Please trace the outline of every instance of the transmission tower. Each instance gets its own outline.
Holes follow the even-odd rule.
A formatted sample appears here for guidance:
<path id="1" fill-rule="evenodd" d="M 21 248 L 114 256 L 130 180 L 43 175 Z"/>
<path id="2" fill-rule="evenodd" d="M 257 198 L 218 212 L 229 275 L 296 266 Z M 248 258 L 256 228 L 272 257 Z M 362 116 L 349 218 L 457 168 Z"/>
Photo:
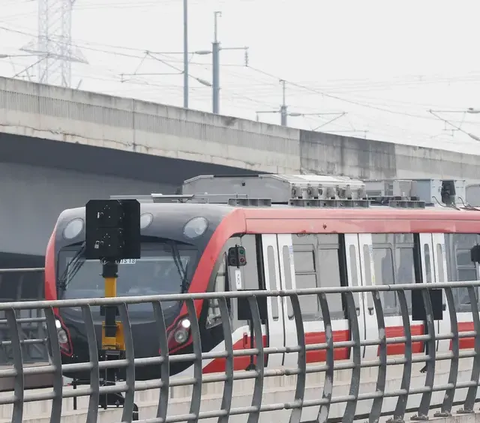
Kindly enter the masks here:
<path id="1" fill-rule="evenodd" d="M 72 11 L 75 0 L 38 0 L 38 33 L 37 40 L 28 44 L 21 50 L 38 55 L 38 70 L 37 81 L 40 83 L 70 87 L 71 85 L 71 62 L 88 63 L 79 49 L 72 45 L 72 38 L 71 34 L 72 26 Z"/>

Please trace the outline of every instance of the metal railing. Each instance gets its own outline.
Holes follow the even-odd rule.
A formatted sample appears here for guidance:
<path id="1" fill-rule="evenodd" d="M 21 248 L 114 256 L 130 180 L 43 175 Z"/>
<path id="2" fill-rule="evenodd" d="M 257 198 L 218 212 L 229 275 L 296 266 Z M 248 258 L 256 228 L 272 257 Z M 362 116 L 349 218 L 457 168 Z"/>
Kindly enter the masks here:
<path id="1" fill-rule="evenodd" d="M 225 423 L 243 416 L 250 423 L 271 421 L 273 412 L 283 413 L 280 422 L 333 421 L 352 422 L 363 414 L 369 422 L 377 422 L 381 416 L 390 416 L 394 422 L 403 421 L 407 413 L 413 411 L 418 419 L 424 420 L 435 407 L 441 409 L 436 415 L 449 416 L 457 402 L 461 404 L 461 412 L 473 412 L 480 378 L 480 322 L 476 290 L 480 286 L 478 282 L 465 282 L 359 287 L 325 288 L 291 291 L 252 291 L 73 300 L 0 303 L 0 312 L 5 313 L 9 329 L 14 360 L 12 369 L 0 371 L 0 377 L 14 377 L 14 392 L 0 397 L 0 404 L 13 404 L 11 422 L 20 423 L 24 417 L 24 405 L 29 402 L 51 400 L 50 422 L 61 422 L 66 398 L 89 397 L 85 410 L 86 422 L 96 422 L 99 415 L 100 395 L 122 393 L 126 396 L 120 421 L 131 423 L 137 403 L 141 420 L 150 423 L 202 421 Z M 259 297 L 290 297 L 296 334 L 296 345 L 285 347 L 264 347 Z M 81 309 L 90 355 L 89 362 L 63 365 L 53 308 L 76 307 Z M 51 357 L 49 366 L 25 367 L 22 360 L 23 354 L 17 312 L 32 309 L 43 310 L 46 320 L 46 332 L 50 343 Z M 112 362 L 100 361 L 92 307 L 117 304 L 124 329 L 126 358 Z M 161 350 L 156 357 L 136 358 L 128 305 L 151 303 Z M 193 353 L 169 355 L 167 329 L 162 303 L 180 300 L 185 303 L 191 324 Z M 200 299 L 218 299 L 226 348 L 219 351 L 203 352 L 201 333 L 194 302 Z M 245 298 L 250 308 L 255 346 L 247 349 L 234 349 L 228 298 Z M 317 295 L 320 306 L 326 342 L 312 345 L 306 342 L 306 322 L 302 320 L 301 298 L 306 295 Z M 343 295 L 349 323 L 350 339 L 335 343 L 328 297 L 335 292 Z M 378 339 L 362 339 L 356 302 L 361 291 L 371 297 L 374 306 Z M 383 312 L 382 292 L 395 292 L 401 312 L 403 334 L 394 338 L 386 338 L 386 317 Z M 421 289 L 425 307 L 427 335 L 412 335 L 408 307 L 407 292 Z M 445 294 L 449 315 L 449 332 L 436 337 L 434 315 L 429 293 L 430 289 L 442 289 Z M 472 310 L 473 331 L 459 333 L 453 290 L 467 287 Z M 53 389 L 48 391 L 25 391 L 24 379 L 28 374 L 53 374 Z M 73 389 L 63 386 L 62 372 L 75 371 L 90 371 L 90 384 Z M 114 366 L 126 368 L 126 379 L 111 386 L 101 386 L 100 371 Z M 161 378 L 153 380 L 135 381 L 136 367 L 157 364 L 161 369 Z M 266 358 L 276 354 L 296 354 L 296 366 L 270 367 Z M 225 359 L 225 373 L 204 373 L 202 364 L 214 358 Z M 256 355 L 256 369 L 235 371 L 235 359 L 239 357 Z M 170 376 L 171 364 L 192 362 L 191 375 Z M 326 351 L 325 361 L 309 364 L 306 357 L 310 351 Z M 158 389 L 157 403 L 141 402 L 140 392 Z M 387 347 L 392 344 L 404 344 L 403 357 L 387 355 Z M 378 357 L 364 359 L 361 348 L 378 345 Z M 335 351 L 338 347 L 350 349 L 350 359 L 335 360 Z M 436 351 L 436 341 L 451 340 L 451 350 L 444 352 Z M 461 338 L 475 338 L 473 349 L 460 351 Z M 393 377 L 386 377 L 391 368 L 397 369 L 398 388 L 390 388 Z M 426 343 L 428 354 L 414 352 L 414 342 Z M 216 385 L 218 395 L 201 396 L 210 384 Z M 280 389 L 279 379 L 290 381 L 291 390 Z M 183 403 L 179 405 L 180 387 L 188 387 L 188 391 L 183 391 Z M 248 406 L 237 398 L 246 395 L 251 396 Z M 292 396 L 288 401 L 274 401 L 283 394 Z M 425 365 L 424 372 L 414 372 L 416 365 Z M 235 384 L 240 384 L 242 391 L 234 393 Z M 442 364 L 450 362 L 448 366 L 441 372 Z M 313 419 L 305 416 L 310 413 L 315 412 Z"/>
<path id="2" fill-rule="evenodd" d="M 20 269 L 0 269 L 0 302 L 38 301 L 44 299 L 44 268 L 22 268 Z M 48 352 L 46 348 L 44 326 L 45 318 L 43 315 L 43 310 L 33 309 L 27 310 L 16 310 L 16 316 L 17 322 L 20 328 L 20 336 L 22 340 L 22 350 L 24 363 L 31 363 L 48 362 Z M 5 312 L 0 310 L 0 366 L 8 365 L 13 363 L 13 352 Z"/>

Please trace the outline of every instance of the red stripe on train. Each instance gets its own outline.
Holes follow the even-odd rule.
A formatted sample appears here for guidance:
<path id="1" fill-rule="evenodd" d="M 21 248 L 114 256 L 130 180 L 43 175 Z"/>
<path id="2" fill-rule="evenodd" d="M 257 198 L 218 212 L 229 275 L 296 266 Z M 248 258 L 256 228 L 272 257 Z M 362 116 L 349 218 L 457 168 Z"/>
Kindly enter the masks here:
<path id="1" fill-rule="evenodd" d="M 327 351 L 324 348 L 323 350 L 307 351 L 306 356 L 306 363 L 312 363 L 325 362 L 326 360 Z M 306 345 L 319 344 L 326 343 L 326 337 L 325 332 L 315 332 L 311 333 L 305 333 L 305 339 Z M 333 331 L 333 342 L 342 342 L 350 340 L 350 331 L 348 330 Z M 349 352 L 350 348 L 346 347 L 334 348 L 334 360 L 345 360 L 349 358 Z"/>
<path id="2" fill-rule="evenodd" d="M 467 338 L 461 338 L 459 341 L 459 348 L 462 349 L 473 349 L 475 341 L 474 337 L 471 337 Z M 475 330 L 473 322 L 458 322 L 458 332 L 472 332 Z M 452 350 L 452 341 L 450 341 L 450 345 L 449 349 Z"/>
<path id="3" fill-rule="evenodd" d="M 225 372 L 226 364 L 226 359 L 222 358 L 214 360 L 204 368 L 204 373 L 208 373 Z M 305 338 L 306 345 L 326 343 L 326 336 L 324 332 L 313 332 L 311 333 L 306 333 Z M 306 356 L 307 363 L 311 363 L 326 362 L 326 350 L 319 350 L 317 351 L 307 351 Z M 252 357 L 246 356 L 235 357 L 234 362 L 234 371 L 245 370 L 250 363 Z M 349 347 L 334 348 L 334 360 L 345 360 L 349 358 Z M 233 345 L 233 349 L 235 350 L 250 349 L 250 337 L 247 335 Z M 342 331 L 335 331 L 333 335 L 334 339 L 334 342 L 348 341 L 350 338 L 350 334 L 349 330 L 344 330 Z M 263 335 L 263 340 L 264 348 L 268 346 L 267 336 Z M 266 359 L 268 364 L 268 354 L 266 354 Z M 256 357 L 254 357 L 254 363 L 256 363 Z"/>
<path id="4" fill-rule="evenodd" d="M 226 368 L 226 358 L 219 358 L 215 359 L 204 368 L 203 373 L 224 373 Z M 243 356 L 239 357 L 234 357 L 234 371 L 246 370 L 251 361 L 251 356 Z M 233 350 L 242 350 L 251 348 L 250 340 L 250 336 L 244 335 L 244 337 L 236 342 L 233 346 Z M 266 334 L 263 337 L 263 346 L 267 347 L 268 342 Z M 256 355 L 252 358 L 256 365 L 257 359 Z"/>
<path id="5" fill-rule="evenodd" d="M 395 327 L 386 327 L 386 339 L 405 337 L 405 331 L 403 326 L 397 326 Z M 405 351 L 405 343 L 399 343 L 397 344 L 391 344 L 387 345 L 387 355 L 404 355 Z M 424 334 L 424 329 L 423 325 L 411 325 L 411 336 L 420 336 Z M 423 342 L 419 341 L 414 341 L 412 344 L 412 353 L 422 353 L 424 347 Z M 379 348 L 377 353 L 379 353 Z"/>
<path id="6" fill-rule="evenodd" d="M 326 342 L 326 337 L 325 332 L 311 332 L 305 334 L 305 339 L 306 345 L 321 344 Z M 327 350 L 318 350 L 316 351 L 307 351 L 306 356 L 307 363 L 317 363 L 326 361 Z M 215 359 L 204 368 L 205 373 L 225 372 L 225 365 L 226 361 L 223 357 L 222 359 Z M 386 327 L 386 335 L 387 339 L 397 338 L 405 336 L 404 326 Z M 234 360 L 234 371 L 245 370 L 250 363 L 251 358 L 247 356 L 243 357 L 236 357 Z M 387 355 L 403 355 L 405 352 L 405 343 L 387 345 Z M 345 360 L 349 359 L 350 353 L 350 349 L 346 347 L 334 348 L 334 360 Z M 334 342 L 341 342 L 350 340 L 350 330 L 342 330 L 333 332 Z M 236 342 L 233 347 L 234 350 L 250 349 L 250 337 L 245 335 L 242 339 Z M 474 349 L 474 337 L 460 339 L 460 349 Z M 458 327 L 458 332 L 465 332 L 474 331 L 474 326 L 473 322 L 459 322 Z M 412 353 L 416 354 L 424 352 L 424 343 L 420 341 L 416 341 L 412 343 Z M 412 336 L 420 336 L 424 334 L 424 325 L 411 325 L 411 332 Z M 263 340 L 264 348 L 268 346 L 267 336 L 263 335 Z M 450 350 L 452 347 L 452 342 L 450 342 Z M 256 363 L 256 356 L 253 361 Z M 266 357 L 268 360 L 268 353 Z"/>

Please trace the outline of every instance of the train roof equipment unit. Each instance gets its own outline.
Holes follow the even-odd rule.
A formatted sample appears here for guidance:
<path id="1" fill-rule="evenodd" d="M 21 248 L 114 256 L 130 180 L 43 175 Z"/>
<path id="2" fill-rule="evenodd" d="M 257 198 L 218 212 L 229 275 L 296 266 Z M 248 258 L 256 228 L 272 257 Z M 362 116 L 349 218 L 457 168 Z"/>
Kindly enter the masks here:
<path id="1" fill-rule="evenodd" d="M 458 204 L 465 206 L 466 180 L 414 179 L 359 180 L 340 176 L 261 174 L 232 176 L 228 175 L 200 175 L 184 181 L 181 194 L 175 195 L 153 193 L 145 196 L 127 195 L 119 195 L 111 196 L 112 199 L 120 199 L 135 198 L 142 202 L 152 202 L 156 203 L 173 202 L 220 204 L 241 207 L 269 207 L 273 206 L 355 208 L 367 208 L 371 206 L 388 206 L 398 208 L 422 208 L 436 206 L 447 206 L 454 207 Z"/>

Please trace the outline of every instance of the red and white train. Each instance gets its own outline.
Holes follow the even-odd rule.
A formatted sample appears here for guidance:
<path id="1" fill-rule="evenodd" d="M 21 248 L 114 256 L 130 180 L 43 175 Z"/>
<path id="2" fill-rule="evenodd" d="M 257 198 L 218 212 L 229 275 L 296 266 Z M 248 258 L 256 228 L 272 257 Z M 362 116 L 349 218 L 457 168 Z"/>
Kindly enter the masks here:
<path id="1" fill-rule="evenodd" d="M 142 259 L 122 262 L 119 267 L 118 296 L 125 296 L 191 292 L 234 291 L 240 289 L 286 290 L 331 286 L 368 286 L 373 285 L 478 280 L 478 266 L 470 260 L 470 249 L 480 242 L 480 210 L 464 206 L 465 181 L 444 181 L 432 180 L 364 182 L 337 177 L 313 176 L 256 175 L 252 176 L 202 176 L 186 181 L 181 196 L 151 195 L 141 203 Z M 100 263 L 82 260 L 85 207 L 63 211 L 58 220 L 47 248 L 45 290 L 47 299 L 103 297 L 104 289 Z M 265 346 L 284 347 L 297 345 L 296 327 L 289 298 L 272 298 L 267 301 L 268 318 L 263 328 Z M 73 308 L 59 311 L 59 325 L 64 363 L 89 360 L 81 310 Z M 153 356 L 159 353 L 159 341 L 154 334 L 155 327 L 151 305 L 129 307 L 137 358 Z M 185 305 L 173 302 L 164 306 L 168 326 L 170 354 L 192 352 L 192 339 Z M 204 351 L 225 350 L 219 308 L 215 301 L 197 301 L 196 305 Z M 307 344 L 325 343 L 325 333 L 321 310 L 316 296 L 301 296 L 300 300 Z M 361 340 L 378 339 L 377 319 L 370 294 L 355 294 Z M 340 294 L 328 294 L 335 342 L 350 340 L 350 330 L 343 299 Z M 403 336 L 404 330 L 398 301 L 394 293 L 382 293 L 387 338 Z M 228 302 L 231 315 L 233 345 L 237 349 L 250 348 L 248 323 L 237 319 L 237 299 Z M 466 288 L 454 292 L 460 331 L 473 331 L 473 321 Z M 296 367 L 296 354 L 272 354 L 266 358 L 266 368 Z M 228 265 L 228 249 L 239 245 L 245 248 L 246 266 L 234 267 Z M 204 373 L 224 372 L 225 359 L 204 360 Z M 434 322 L 437 334 L 451 333 L 448 307 L 441 321 Z M 144 379 L 158 377 L 158 368 L 137 368 L 137 378 Z M 326 351 L 307 352 L 307 363 L 320 363 L 326 360 Z M 363 347 L 362 357 L 374 359 L 378 356 L 378 346 Z M 388 345 L 388 355 L 403 355 L 405 344 Z M 235 370 L 248 368 L 250 357 L 235 357 Z M 336 348 L 335 360 L 347 360 L 350 355 L 350 348 Z M 412 335 L 424 334 L 422 322 L 411 321 Z M 437 351 L 451 350 L 451 340 L 437 341 Z M 474 338 L 467 338 L 460 341 L 461 349 L 473 349 Z M 171 368 L 173 373 L 184 374 L 190 370 L 187 364 Z M 98 310 L 93 311 L 100 342 L 101 317 Z M 414 353 L 423 353 L 423 342 L 414 342 Z M 80 380 L 89 375 L 72 374 Z M 407 294 L 410 311 L 412 298 Z M 365 201 L 366 195 L 375 201 Z"/>

